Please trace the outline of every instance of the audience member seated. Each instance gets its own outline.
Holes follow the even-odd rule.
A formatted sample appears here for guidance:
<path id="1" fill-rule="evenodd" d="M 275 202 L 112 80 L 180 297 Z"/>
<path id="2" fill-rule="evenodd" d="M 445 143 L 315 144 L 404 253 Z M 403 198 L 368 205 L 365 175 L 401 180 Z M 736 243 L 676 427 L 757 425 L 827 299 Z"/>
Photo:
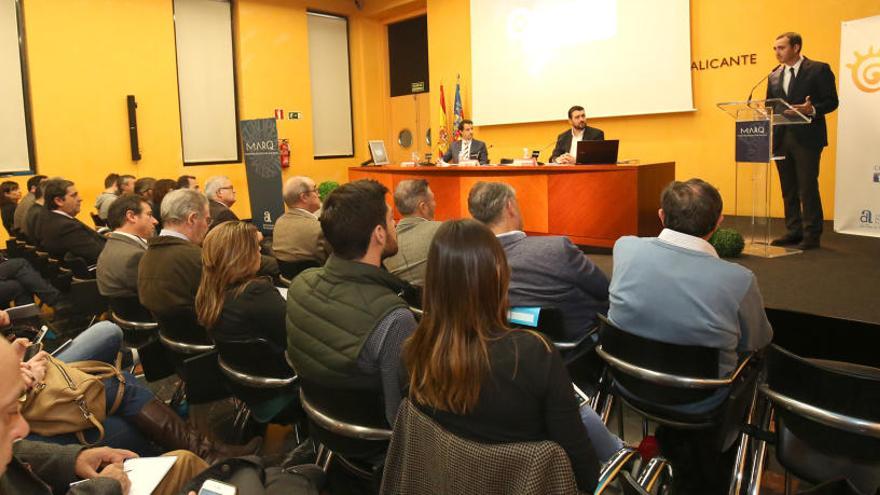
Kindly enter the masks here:
<path id="1" fill-rule="evenodd" d="M 95 208 L 100 219 L 106 222 L 110 206 L 117 198 L 120 194 L 118 185 L 119 179 L 119 175 L 115 173 L 109 173 L 104 181 L 104 185 L 105 189 L 102 192 L 96 199 Z"/>
<path id="2" fill-rule="evenodd" d="M 190 189 L 199 190 L 200 188 L 197 180 L 195 176 L 187 175 L 182 175 L 178 178 L 177 183 L 178 189 Z"/>
<path id="3" fill-rule="evenodd" d="M 26 260 L 22 258 L 6 259 L 0 258 L 0 308 L 7 308 L 10 302 L 14 302 L 16 306 L 33 303 L 33 296 L 37 295 L 42 303 L 56 308 L 61 299 L 61 294 L 56 288 L 43 278 L 37 270 Z"/>
<path id="4" fill-rule="evenodd" d="M 236 201 L 235 191 L 231 180 L 225 176 L 217 176 L 207 179 L 205 193 L 210 203 L 210 219 L 211 217 L 210 229 L 226 221 L 235 221 L 240 220 L 230 208 Z"/>
<path id="5" fill-rule="evenodd" d="M 596 413 L 587 406 L 579 409 L 570 378 L 558 352 L 544 337 L 534 331 L 509 329 L 506 320 L 509 271 L 504 250 L 494 234 L 480 223 L 472 220 L 456 220 L 444 223 L 437 232 L 429 252 L 424 297 L 424 315 L 416 330 L 403 346 L 402 360 L 408 373 L 408 397 L 424 412 L 452 433 L 476 441 L 492 443 L 523 442 L 549 440 L 558 443 L 568 455 L 580 490 L 591 492 L 596 487 L 600 464 L 622 447 L 621 441 L 609 433 Z"/>
<path id="6" fill-rule="evenodd" d="M 762 297 L 754 273 L 741 265 L 721 260 L 708 240 L 723 220 L 721 195 L 713 186 L 699 179 L 691 179 L 685 182 L 671 182 L 662 193 L 659 215 L 664 228 L 657 238 L 621 237 L 615 244 L 613 252 L 613 272 L 610 290 L 609 320 L 620 329 L 642 337 L 673 344 L 720 348 L 719 376 L 729 375 L 738 365 L 739 355 L 761 349 L 770 343 L 773 333 L 765 313 Z"/>
<path id="7" fill-rule="evenodd" d="M 96 275 L 99 292 L 106 297 L 117 298 L 136 298 L 138 294 L 138 265 L 147 249 L 147 240 L 154 237 L 156 221 L 152 213 L 152 208 L 146 200 L 136 194 L 124 194 L 110 206 L 108 213 L 108 224 L 113 231 L 108 236 L 106 246 L 98 257 Z"/>
<path id="8" fill-rule="evenodd" d="M 126 174 L 124 175 L 120 175 L 117 185 L 117 188 L 120 195 L 123 194 L 136 193 L 135 188 L 136 179 L 135 176 Z"/>
<path id="9" fill-rule="evenodd" d="M 382 259 L 396 253 L 397 245 L 392 210 L 385 202 L 386 188 L 376 181 L 361 180 L 342 185 L 331 193 L 325 203 L 320 220 L 323 231 L 333 250 L 324 267 L 304 272 L 294 279 L 289 289 L 287 303 L 287 350 L 299 377 L 318 386 L 375 394 L 384 398 L 385 416 L 389 425 L 393 425 L 401 394 L 399 369 L 400 346 L 416 327 L 416 322 L 405 301 L 398 295 L 408 284 L 381 268 Z"/>
<path id="10" fill-rule="evenodd" d="M 11 181 L 5 181 L 0 184 L 0 215 L 3 225 L 10 237 L 15 237 L 14 222 L 14 214 L 21 196 L 21 192 L 18 183 Z"/>
<path id="11" fill-rule="evenodd" d="M 220 458 L 251 454 L 257 449 L 261 441 L 257 438 L 245 446 L 231 446 L 212 441 L 188 424 L 163 402 L 155 398 L 150 390 L 139 383 L 134 375 L 123 371 L 124 386 L 121 400 L 117 409 L 111 415 L 111 409 L 118 393 L 119 381 L 116 377 L 103 379 L 108 417 L 103 422 L 105 433 L 102 443 L 112 447 L 131 450 L 141 455 L 156 455 L 153 442 L 164 450 L 189 450 L 210 461 Z M 55 358 L 66 363 L 85 360 L 94 360 L 115 364 L 122 340 L 122 330 L 111 322 L 104 321 L 92 326 L 76 337 L 67 348 L 56 354 Z M 49 365 L 46 352 L 40 352 L 26 362 L 21 363 L 21 375 L 29 392 L 43 382 Z M 74 433 L 49 436 L 30 434 L 29 439 L 60 444 L 76 444 L 80 441 Z M 17 339 L 12 346 L 20 360 L 29 344 L 28 339 Z M 83 432 L 86 440 L 93 443 L 98 440 L 98 429 L 91 428 Z M 4 311 L 0 315 L 0 327 L 8 323 L 8 315 Z M 14 380 L 14 376 L 2 376 L 3 383 Z"/>
<path id="12" fill-rule="evenodd" d="M 49 210 L 49 214 L 44 215 L 39 226 L 40 233 L 39 238 L 42 246 L 52 256 L 62 261 L 67 253 L 83 259 L 87 265 L 94 265 L 107 239 L 74 217 L 80 212 L 82 201 L 73 182 L 62 179 L 54 179 L 47 182 L 45 190 L 45 206 Z"/>
<path id="13" fill-rule="evenodd" d="M 45 198 L 44 196 L 46 185 L 49 179 L 45 179 L 37 185 L 34 195 L 34 201 L 25 216 L 24 224 L 21 232 L 32 246 L 41 246 L 40 237 L 40 225 L 44 217 L 48 214 L 48 210 L 45 206 Z"/>
<path id="14" fill-rule="evenodd" d="M 288 211 L 276 220 L 272 238 L 272 248 L 274 255 L 279 261 L 288 262 L 297 262 L 307 260 L 315 260 L 322 264 L 326 261 L 330 249 L 324 237 L 319 220 L 315 213 L 321 209 L 321 202 L 314 181 L 307 177 L 292 177 L 285 182 L 283 193 L 284 200 Z"/>
<path id="15" fill-rule="evenodd" d="M 156 181 L 153 193 L 153 216 L 158 221 L 156 229 L 161 230 L 162 226 L 161 214 L 161 202 L 167 194 L 173 190 L 179 189 L 177 182 L 171 179 L 161 179 Z"/>
<path id="16" fill-rule="evenodd" d="M 29 369 L 28 374 L 20 373 L 22 348 L 0 341 L 0 375 L 4 378 L 0 384 L 0 405 L 4 413 L 4 421 L 0 422 L 0 493 L 9 494 L 48 495 L 55 493 L 82 494 L 128 494 L 131 483 L 122 465 L 125 459 L 139 457 L 134 452 L 106 447 L 89 448 L 81 445 L 59 445 L 37 441 L 24 440 L 29 431 L 29 426 L 21 413 L 21 398 L 29 387 L 27 381 L 34 378 Z M 197 474 L 207 468 L 208 464 L 189 451 L 181 450 L 167 453 L 177 457 L 173 467 L 153 493 L 175 495 Z M 77 480 L 86 480 L 72 486 Z"/>
<path id="17" fill-rule="evenodd" d="M 139 195 L 147 201 L 153 206 L 154 188 L 156 183 L 156 179 L 151 177 L 142 177 L 135 180 L 134 190 L 135 194 Z"/>
<path id="18" fill-rule="evenodd" d="M 201 252 L 200 246 L 208 229 L 208 202 L 204 195 L 192 189 L 178 189 L 166 195 L 162 205 L 162 214 L 165 224 L 159 235 L 148 240 L 148 247 L 139 264 L 137 280 L 138 293 L 142 305 L 158 318 L 174 317 L 181 315 L 194 315 L 194 301 L 202 273 Z"/>
<path id="19" fill-rule="evenodd" d="M 35 192 L 39 189 L 39 184 L 47 178 L 45 175 L 36 175 L 27 180 L 26 184 L 28 191 L 26 195 L 21 199 L 15 209 L 14 215 L 13 230 L 17 233 L 22 231 L 27 213 L 30 208 L 34 203 L 35 199 Z"/>
<path id="20" fill-rule="evenodd" d="M 269 368 L 283 370 L 288 368 L 284 355 L 287 344 L 285 325 L 285 301 L 269 278 L 257 276 L 261 264 L 260 243 L 262 236 L 255 226 L 241 221 L 232 221 L 221 224 L 206 235 L 202 248 L 203 273 L 196 297 L 195 305 L 199 323 L 204 327 L 215 342 L 232 342 L 252 340 L 263 338 L 270 344 L 272 355 L 253 356 L 267 363 Z M 261 404 L 249 404 L 256 417 L 268 420 L 280 412 L 297 397 L 292 390 Z"/>
<path id="21" fill-rule="evenodd" d="M 397 223 L 398 253 L 384 260 L 384 265 L 389 272 L 412 284 L 420 287 L 424 286 L 425 270 L 429 248 L 434 235 L 441 223 L 433 220 L 436 206 L 434 195 L 429 186 L 427 180 L 421 179 L 400 181 L 394 193 L 394 199 L 397 210 L 404 217 Z"/>
<path id="22" fill-rule="evenodd" d="M 469 211 L 474 218 L 484 223 L 495 233 L 505 250 L 511 271 L 509 297 L 511 306 L 557 307 L 563 312 L 566 339 L 577 340 L 597 323 L 597 313 L 604 313 L 608 306 L 608 277 L 565 236 L 538 236 L 528 237 L 523 231 L 523 219 L 513 188 L 505 183 L 479 182 L 470 190 L 468 201 Z"/>

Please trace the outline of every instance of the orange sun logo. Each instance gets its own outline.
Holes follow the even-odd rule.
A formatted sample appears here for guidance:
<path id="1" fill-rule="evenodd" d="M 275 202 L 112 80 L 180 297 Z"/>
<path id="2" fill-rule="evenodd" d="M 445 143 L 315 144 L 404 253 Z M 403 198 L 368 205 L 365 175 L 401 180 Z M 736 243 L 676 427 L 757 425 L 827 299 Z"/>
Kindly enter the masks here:
<path id="1" fill-rule="evenodd" d="M 880 91 L 880 50 L 875 52 L 871 46 L 866 55 L 861 55 L 858 51 L 854 52 L 855 58 L 855 62 L 846 66 L 851 69 L 853 81 L 856 87 L 863 91 L 868 93 Z"/>

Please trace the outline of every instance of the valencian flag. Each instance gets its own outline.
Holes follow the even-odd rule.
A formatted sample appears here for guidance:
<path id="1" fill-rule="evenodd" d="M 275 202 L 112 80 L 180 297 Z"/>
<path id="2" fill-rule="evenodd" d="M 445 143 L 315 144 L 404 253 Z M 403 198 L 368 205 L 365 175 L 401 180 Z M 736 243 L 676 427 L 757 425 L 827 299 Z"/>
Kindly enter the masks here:
<path id="1" fill-rule="evenodd" d="M 454 129 L 454 139 L 459 141 L 460 137 L 459 125 L 464 118 L 463 113 L 463 108 L 461 99 L 460 88 L 460 74 L 457 78 L 455 95 L 454 106 L 454 120 L 453 125 Z"/>
<path id="2" fill-rule="evenodd" d="M 441 122 L 441 125 L 438 134 L 438 141 L 439 157 L 445 155 L 448 145 L 448 130 L 447 113 L 443 86 L 441 82 L 440 89 Z"/>

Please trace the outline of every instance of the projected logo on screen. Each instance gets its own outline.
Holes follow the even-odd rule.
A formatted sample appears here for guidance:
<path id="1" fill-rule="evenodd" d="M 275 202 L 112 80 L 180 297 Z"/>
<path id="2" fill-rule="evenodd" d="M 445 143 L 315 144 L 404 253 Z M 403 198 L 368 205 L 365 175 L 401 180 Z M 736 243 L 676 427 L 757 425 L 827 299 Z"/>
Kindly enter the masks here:
<path id="1" fill-rule="evenodd" d="M 507 21 L 507 34 L 509 41 L 519 44 L 519 49 L 534 62 L 528 67 L 531 73 L 536 74 L 544 70 L 549 61 L 562 50 L 588 42 L 607 40 L 613 38 L 617 33 L 617 0 L 557 0 L 540 2 L 540 7 L 516 7 L 509 13 Z"/>

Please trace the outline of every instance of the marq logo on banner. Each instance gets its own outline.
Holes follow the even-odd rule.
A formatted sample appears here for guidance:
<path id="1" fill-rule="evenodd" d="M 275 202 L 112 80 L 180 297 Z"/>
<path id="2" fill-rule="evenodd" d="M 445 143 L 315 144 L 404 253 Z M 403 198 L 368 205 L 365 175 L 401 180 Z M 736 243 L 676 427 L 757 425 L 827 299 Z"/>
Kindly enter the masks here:
<path id="1" fill-rule="evenodd" d="M 752 135 L 761 137 L 766 136 L 766 130 L 765 126 L 761 125 L 752 125 L 754 126 L 739 128 L 740 135 L 747 136 L 752 136 Z"/>
<path id="2" fill-rule="evenodd" d="M 847 64 L 847 67 L 851 69 L 851 75 L 855 86 L 862 91 L 868 93 L 880 91 L 880 49 L 875 52 L 873 46 L 868 49 L 867 54 L 863 55 L 859 51 L 854 52 L 855 60 L 852 64 Z"/>

